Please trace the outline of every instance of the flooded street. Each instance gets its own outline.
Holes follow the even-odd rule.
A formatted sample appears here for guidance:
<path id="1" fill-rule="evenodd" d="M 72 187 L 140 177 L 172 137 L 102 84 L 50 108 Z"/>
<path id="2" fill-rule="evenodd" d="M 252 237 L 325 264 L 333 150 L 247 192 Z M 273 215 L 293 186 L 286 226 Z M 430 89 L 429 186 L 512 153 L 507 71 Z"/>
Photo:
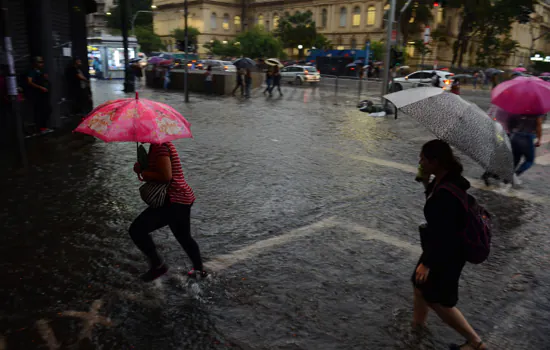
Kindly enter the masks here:
<path id="1" fill-rule="evenodd" d="M 194 138 L 174 142 L 182 159 L 185 176 L 198 198 L 192 209 L 192 229 L 212 276 L 198 282 L 186 280 L 191 263 L 167 227 L 154 234 L 155 243 L 171 269 L 167 275 L 150 284 L 141 283 L 139 275 L 148 265 L 127 234 L 130 223 L 145 207 L 137 192 L 140 183 L 132 170 L 136 157 L 136 144 L 106 143 L 80 135 L 66 135 L 44 141 L 44 146 L 31 152 L 32 168 L 26 176 L 14 172 L 2 173 L 4 200 L 0 210 L 3 281 L 0 291 L 4 306 L 0 314 L 0 350 L 41 349 L 446 349 L 448 343 L 463 341 L 433 314 L 429 318 L 430 334 L 418 341 L 409 331 L 412 314 L 412 287 L 409 280 L 421 251 L 417 226 L 423 221 L 423 187 L 414 181 L 421 145 L 432 138 L 428 131 L 407 116 L 371 118 L 355 109 L 356 95 L 343 93 L 336 100 L 332 88 L 284 87 L 282 97 L 267 98 L 257 89 L 251 99 L 191 95 L 191 103 L 185 105 L 182 93 L 142 90 L 139 97 L 164 102 L 178 109 L 192 124 Z M 522 189 L 509 191 L 485 187 L 479 179 L 483 170 L 467 157 L 461 156 L 475 196 L 497 217 L 492 252 L 486 264 L 465 266 L 458 306 L 492 349 L 547 349 L 550 338 L 550 218 L 550 167 L 543 161 L 525 174 Z M 125 97 L 118 82 L 103 82 L 93 85 L 95 103 Z M 465 97 L 487 108 L 489 96 L 472 94 Z M 547 142 L 537 152 L 542 161 L 549 157 L 550 147 Z"/>

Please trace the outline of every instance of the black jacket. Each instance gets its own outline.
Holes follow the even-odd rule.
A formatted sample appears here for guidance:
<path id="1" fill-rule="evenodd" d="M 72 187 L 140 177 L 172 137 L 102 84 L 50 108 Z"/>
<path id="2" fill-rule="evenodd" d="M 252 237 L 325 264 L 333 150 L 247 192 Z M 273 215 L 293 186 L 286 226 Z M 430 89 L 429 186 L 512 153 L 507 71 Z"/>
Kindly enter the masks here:
<path id="1" fill-rule="evenodd" d="M 443 178 L 438 187 L 434 189 L 435 182 L 430 183 L 426 191 L 426 202 L 424 208 L 424 213 L 427 224 L 426 228 L 420 230 L 421 240 L 421 244 L 423 252 L 421 260 L 424 265 L 430 268 L 439 265 L 445 265 L 450 262 L 465 260 L 460 233 L 465 229 L 466 221 L 466 211 L 461 201 L 450 192 L 448 190 L 439 188 L 446 183 L 450 183 L 466 192 L 470 187 L 470 182 L 460 175 L 448 175 Z"/>

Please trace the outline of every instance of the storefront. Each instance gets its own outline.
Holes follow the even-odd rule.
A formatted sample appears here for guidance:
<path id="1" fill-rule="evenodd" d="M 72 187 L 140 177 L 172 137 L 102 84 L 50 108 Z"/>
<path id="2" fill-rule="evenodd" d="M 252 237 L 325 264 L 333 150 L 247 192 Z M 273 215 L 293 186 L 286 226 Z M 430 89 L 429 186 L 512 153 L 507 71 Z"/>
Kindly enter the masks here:
<path id="1" fill-rule="evenodd" d="M 125 67 L 124 52 L 121 36 L 103 35 L 99 37 L 92 37 L 88 38 L 88 57 L 90 68 L 90 75 L 96 75 L 92 63 L 95 58 L 99 60 L 103 74 L 103 77 L 107 79 L 123 79 Z M 135 37 L 129 37 L 129 59 L 135 58 L 137 55 L 137 41 Z"/>

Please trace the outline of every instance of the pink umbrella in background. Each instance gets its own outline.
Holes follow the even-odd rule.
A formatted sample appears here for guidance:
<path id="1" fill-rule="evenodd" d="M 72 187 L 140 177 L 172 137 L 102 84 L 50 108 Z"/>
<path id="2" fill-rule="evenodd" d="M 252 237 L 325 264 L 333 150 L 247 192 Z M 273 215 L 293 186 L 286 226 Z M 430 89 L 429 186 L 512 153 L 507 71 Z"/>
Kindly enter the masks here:
<path id="1" fill-rule="evenodd" d="M 94 136 L 106 142 L 135 142 L 159 144 L 182 138 L 192 138 L 189 122 L 173 108 L 165 104 L 145 99 L 139 99 L 136 92 L 136 97 L 109 101 L 102 104 L 94 109 L 79 125 L 74 131 Z"/>
<path id="2" fill-rule="evenodd" d="M 534 77 L 525 77 L 521 76 L 502 83 L 492 90 L 491 95 L 492 99 L 491 103 L 503 109 L 508 113 L 526 115 L 541 115 L 550 111 L 550 84 L 541 79 Z"/>
<path id="3" fill-rule="evenodd" d="M 523 67 L 516 67 L 518 68 L 514 68 L 513 71 L 516 72 L 527 72 L 527 69 Z"/>
<path id="4" fill-rule="evenodd" d="M 550 72 L 545 72 L 540 75 L 542 76 L 550 76 Z"/>

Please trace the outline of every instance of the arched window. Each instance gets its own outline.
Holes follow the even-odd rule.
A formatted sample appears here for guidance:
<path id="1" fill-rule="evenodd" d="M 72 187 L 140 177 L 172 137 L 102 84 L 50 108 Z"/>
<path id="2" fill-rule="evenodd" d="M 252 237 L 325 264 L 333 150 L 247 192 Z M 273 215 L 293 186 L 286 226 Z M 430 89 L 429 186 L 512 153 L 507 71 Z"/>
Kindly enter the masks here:
<path id="1" fill-rule="evenodd" d="M 343 6 L 340 10 L 340 16 L 339 23 L 340 27 L 344 27 L 346 26 L 347 18 L 347 9 L 344 7 Z"/>
<path id="2" fill-rule="evenodd" d="M 242 26 L 241 25 L 241 17 L 239 16 L 235 16 L 234 19 L 234 25 L 238 27 Z"/>
<path id="3" fill-rule="evenodd" d="M 370 26 L 375 25 L 376 17 L 376 10 L 375 6 L 369 6 L 367 10 L 367 26 L 368 24 Z"/>
<path id="4" fill-rule="evenodd" d="M 274 14 L 273 19 L 273 28 L 276 29 L 277 29 L 277 28 L 279 24 L 280 18 L 278 14 Z"/>
<path id="5" fill-rule="evenodd" d="M 264 26 L 265 22 L 264 21 L 264 17 L 261 13 L 259 16 L 258 14 L 257 21 L 257 25 L 262 26 Z"/>
<path id="6" fill-rule="evenodd" d="M 360 26 L 361 22 L 361 10 L 359 6 L 357 6 L 353 9 L 352 24 L 354 26 Z"/>
<path id="7" fill-rule="evenodd" d="M 328 13 L 326 8 L 323 8 L 321 14 L 321 24 L 323 28 L 326 28 L 327 26 L 328 17 Z"/>
<path id="8" fill-rule="evenodd" d="M 223 19 L 222 28 L 227 31 L 230 27 L 230 19 L 229 14 L 224 14 Z"/>
<path id="9" fill-rule="evenodd" d="M 217 29 L 217 17 L 216 13 L 212 12 L 210 18 L 210 28 L 214 30 L 215 29 Z"/>
<path id="10" fill-rule="evenodd" d="M 356 49 L 357 45 L 357 40 L 354 38 L 352 38 L 351 41 L 351 49 Z"/>

